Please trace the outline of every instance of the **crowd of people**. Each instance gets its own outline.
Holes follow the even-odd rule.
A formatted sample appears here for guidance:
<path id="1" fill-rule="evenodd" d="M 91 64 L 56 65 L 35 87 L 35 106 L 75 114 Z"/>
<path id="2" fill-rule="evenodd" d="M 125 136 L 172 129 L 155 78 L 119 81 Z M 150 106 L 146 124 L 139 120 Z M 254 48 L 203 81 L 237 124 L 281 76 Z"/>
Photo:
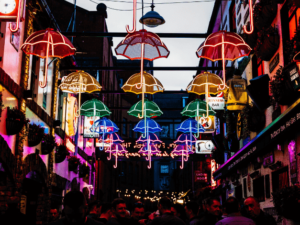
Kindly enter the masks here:
<path id="1" fill-rule="evenodd" d="M 163 197 L 158 201 L 157 208 L 159 210 L 152 212 L 145 212 L 145 208 L 142 202 L 136 202 L 130 212 L 127 208 L 126 202 L 121 198 L 117 198 L 111 203 L 103 203 L 95 202 L 87 203 L 83 194 L 78 191 L 72 191 L 65 194 L 63 205 L 63 217 L 59 219 L 59 213 L 57 209 L 51 209 L 51 221 L 50 225 L 134 225 L 276 225 L 276 221 L 272 216 L 267 214 L 260 209 L 260 205 L 257 199 L 253 197 L 247 197 L 242 204 L 234 197 L 229 197 L 222 206 L 218 198 L 210 198 L 206 200 L 205 204 L 199 206 L 195 201 L 188 201 L 185 205 L 177 204 L 173 204 L 168 197 Z"/>

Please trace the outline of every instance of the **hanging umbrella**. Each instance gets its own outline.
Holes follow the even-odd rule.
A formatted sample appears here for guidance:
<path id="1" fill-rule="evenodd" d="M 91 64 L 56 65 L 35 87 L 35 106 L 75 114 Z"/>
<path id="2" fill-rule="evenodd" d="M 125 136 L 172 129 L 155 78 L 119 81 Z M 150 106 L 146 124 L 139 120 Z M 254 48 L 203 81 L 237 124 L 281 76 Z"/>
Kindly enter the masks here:
<path id="1" fill-rule="evenodd" d="M 223 90 L 226 88 L 225 83 L 226 85 L 225 72 L 225 60 L 233 61 L 239 58 L 249 55 L 252 50 L 250 46 L 246 44 L 244 40 L 237 34 L 232 32 L 222 31 L 218 31 L 208 36 L 204 42 L 200 46 L 196 52 L 196 55 L 200 58 L 205 58 L 209 60 L 214 61 L 222 60 L 223 74 L 223 88 L 220 84 L 219 90 Z"/>
<path id="2" fill-rule="evenodd" d="M 184 167 L 184 161 L 188 161 L 189 154 L 193 154 L 194 153 L 191 149 L 190 151 L 189 148 L 186 144 L 179 144 L 181 145 L 177 145 L 171 153 L 172 154 L 176 156 L 181 156 L 182 158 L 182 163 L 180 167 L 180 169 L 183 169 Z"/>
<path id="3" fill-rule="evenodd" d="M 115 123 L 105 117 L 103 117 L 95 121 L 90 129 L 91 132 L 97 132 L 97 133 L 105 135 L 106 134 L 111 134 L 117 132 L 118 132 L 119 129 Z M 103 146 L 102 147 L 101 145 L 100 150 L 103 150 Z M 102 139 L 103 144 L 104 146 L 104 139 Z"/>
<path id="4" fill-rule="evenodd" d="M 163 114 L 163 113 L 160 109 L 158 105 L 154 102 L 147 99 L 145 99 L 144 106 L 144 111 L 143 108 L 143 102 L 141 101 L 137 102 L 136 104 L 132 106 L 128 112 L 128 114 L 136 117 L 140 118 L 140 114 L 141 116 L 143 111 L 144 112 L 144 116 L 147 117 L 159 116 Z"/>
<path id="5" fill-rule="evenodd" d="M 117 168 L 117 164 L 118 160 L 117 161 L 118 155 L 119 154 L 124 154 L 128 152 L 123 145 L 119 144 L 113 144 L 111 147 L 111 149 L 105 151 L 105 152 L 109 152 L 110 156 L 106 159 L 110 160 L 111 158 L 111 154 L 114 154 L 115 156 L 115 165 L 112 167 Z"/>
<path id="6" fill-rule="evenodd" d="M 44 83 L 40 82 L 40 87 L 44 88 L 47 84 L 48 59 L 50 57 L 63 58 L 75 54 L 76 49 L 70 41 L 69 39 L 62 35 L 59 31 L 55 31 L 55 30 L 51 28 L 47 28 L 46 30 L 42 30 L 35 32 L 28 37 L 22 45 L 21 48 L 25 54 L 30 55 L 35 55 L 41 58 L 46 58 L 45 67 Z"/>
<path id="7" fill-rule="evenodd" d="M 200 125 L 199 124 L 196 120 L 191 118 L 189 118 L 187 119 L 181 123 L 177 129 L 176 130 L 180 132 L 187 133 L 192 133 L 205 132 L 205 129 Z M 198 126 L 199 125 L 199 128 Z"/>
<path id="8" fill-rule="evenodd" d="M 59 88 L 64 92 L 75 93 L 79 93 L 79 112 L 77 112 L 77 116 L 78 118 L 80 114 L 81 100 L 81 93 L 90 93 L 98 91 L 101 91 L 101 86 L 94 77 L 87 73 L 83 71 L 77 71 L 79 72 L 74 72 L 69 74 L 68 76 L 63 79 L 61 85 L 60 83 Z"/>
<path id="9" fill-rule="evenodd" d="M 144 155 L 147 155 L 146 160 L 149 161 L 149 165 L 146 167 L 149 169 L 151 169 L 151 156 L 156 154 L 160 154 L 162 152 L 155 146 L 157 145 L 152 144 L 149 144 L 145 145 L 137 152 Z"/>
<path id="10" fill-rule="evenodd" d="M 142 134 L 136 142 L 138 143 L 142 143 L 142 144 L 147 142 L 148 140 L 149 138 L 150 143 L 157 144 L 158 144 L 162 143 L 161 139 L 160 141 L 156 134 L 152 133 L 149 133 L 148 139 L 145 136 L 144 138 Z"/>
<path id="11" fill-rule="evenodd" d="M 197 99 L 191 102 L 185 107 L 181 113 L 184 116 L 194 117 L 198 117 L 202 115 L 205 117 L 210 116 L 208 115 L 214 116 L 216 112 L 208 105 L 208 109 L 206 102 L 199 99 Z"/>
<path id="12" fill-rule="evenodd" d="M 111 133 L 113 134 L 107 133 L 103 134 L 105 135 L 100 136 L 99 140 L 100 142 L 103 141 L 106 143 L 122 143 L 125 141 L 116 133 Z"/>
<path id="13" fill-rule="evenodd" d="M 178 139 L 173 142 L 176 144 L 183 144 L 188 142 L 195 143 L 197 140 L 195 136 L 193 134 L 192 137 L 191 141 L 189 135 L 184 133 L 185 134 L 182 134 L 177 138 Z"/>
<path id="14" fill-rule="evenodd" d="M 143 133 L 147 132 L 147 128 L 149 133 L 153 133 L 162 131 L 162 129 L 160 125 L 154 120 L 152 119 L 146 118 L 146 122 L 145 124 L 145 120 L 140 120 L 137 125 L 133 128 L 133 131 Z"/>
<path id="15" fill-rule="evenodd" d="M 137 94 L 142 94 L 142 90 L 143 88 L 137 88 L 143 86 L 145 86 L 144 89 L 145 92 L 143 93 L 154 94 L 158 92 L 163 92 L 164 89 L 163 86 L 159 80 L 157 79 L 152 75 L 144 71 L 143 76 L 143 83 L 141 83 L 141 74 L 139 73 L 133 74 L 126 82 L 122 87 L 122 89 L 126 92 L 131 92 Z"/>

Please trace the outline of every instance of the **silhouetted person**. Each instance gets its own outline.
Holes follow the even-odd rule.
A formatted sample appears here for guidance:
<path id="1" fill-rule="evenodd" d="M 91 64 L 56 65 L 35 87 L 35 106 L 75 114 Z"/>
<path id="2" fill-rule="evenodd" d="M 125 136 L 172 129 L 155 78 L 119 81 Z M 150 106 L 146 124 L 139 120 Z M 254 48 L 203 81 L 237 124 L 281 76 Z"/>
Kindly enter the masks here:
<path id="1" fill-rule="evenodd" d="M 191 202 L 187 202 L 185 206 L 185 211 L 187 216 L 189 220 L 189 225 L 198 225 L 200 220 L 200 219 L 197 215 L 199 209 L 199 205 L 195 202 L 193 201 L 189 201 Z"/>
<path id="2" fill-rule="evenodd" d="M 130 219 L 127 218 L 127 214 L 126 203 L 122 198 L 116 198 L 118 199 L 114 199 L 112 203 L 112 215 L 110 219 L 108 220 L 107 225 L 123 225 L 130 224 Z"/>
<path id="3" fill-rule="evenodd" d="M 257 224 L 255 225 L 275 225 L 277 224 L 274 218 L 270 215 L 264 212 L 260 209 L 260 206 L 258 200 L 254 197 L 249 197 L 245 199 L 244 204 L 245 209 L 246 213 L 246 216 L 251 219 Z"/>
<path id="4" fill-rule="evenodd" d="M 171 210 L 173 214 L 174 215 L 178 217 L 184 221 L 185 223 L 187 222 L 187 218 L 184 206 L 178 203 L 174 204 L 173 204 L 171 208 Z"/>
<path id="5" fill-rule="evenodd" d="M 142 219 L 143 219 L 145 212 L 144 206 L 142 202 L 138 202 L 134 204 L 133 210 L 131 214 L 131 218 L 136 221 L 138 221 Z"/>
<path id="6" fill-rule="evenodd" d="M 255 225 L 254 221 L 248 218 L 241 215 L 240 210 L 240 205 L 238 201 L 235 197 L 229 197 L 226 202 L 225 205 L 227 216 L 227 217 L 217 222 L 216 225 Z"/>
<path id="7" fill-rule="evenodd" d="M 57 208 L 51 208 L 50 211 L 50 221 L 48 222 L 54 222 L 58 220 L 59 220 L 60 213 L 59 212 Z"/>
<path id="8" fill-rule="evenodd" d="M 21 213 L 19 207 L 20 199 L 17 197 L 10 197 L 7 202 L 7 206 L 8 208 L 4 215 L 0 216 L 0 224 L 3 225 L 15 225 L 26 224 L 30 224 L 29 217 Z"/>
<path id="9" fill-rule="evenodd" d="M 93 219 L 99 221 L 100 213 L 101 206 L 99 202 L 98 201 L 94 201 L 90 203 L 89 204 L 89 214 L 86 216 Z"/>
<path id="10" fill-rule="evenodd" d="M 78 191 L 70 191 L 65 195 L 64 200 L 64 211 L 65 217 L 55 222 L 48 224 L 51 225 L 105 225 L 102 223 L 94 220 L 88 217 L 87 216 L 88 208 L 85 197 L 84 196 L 82 192 Z"/>
<path id="11" fill-rule="evenodd" d="M 172 204 L 169 198 L 167 197 L 163 197 L 159 200 L 158 205 L 158 209 L 160 213 L 161 216 L 158 216 L 148 223 L 150 225 L 185 225 L 184 221 L 183 221 L 179 218 L 176 215 L 175 217 L 171 211 L 171 208 Z"/>
<path id="12" fill-rule="evenodd" d="M 112 215 L 112 205 L 109 203 L 103 203 L 101 207 L 101 212 L 100 216 L 99 221 L 103 222 L 105 225 L 111 217 Z"/>
<path id="13" fill-rule="evenodd" d="M 205 212 L 199 221 L 201 225 L 214 225 L 220 220 L 221 216 L 221 207 L 219 199 L 215 198 L 211 198 L 206 201 L 205 210 L 206 208 Z"/>

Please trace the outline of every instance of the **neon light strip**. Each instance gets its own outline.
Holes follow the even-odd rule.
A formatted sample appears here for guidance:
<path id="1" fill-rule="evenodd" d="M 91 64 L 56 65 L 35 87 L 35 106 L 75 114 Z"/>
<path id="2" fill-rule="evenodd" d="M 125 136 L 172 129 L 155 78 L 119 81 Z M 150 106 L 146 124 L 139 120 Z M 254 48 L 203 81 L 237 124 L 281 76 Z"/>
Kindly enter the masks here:
<path id="1" fill-rule="evenodd" d="M 136 30 L 136 7 L 137 3 L 136 5 L 137 0 L 133 0 L 133 29 L 131 30 L 129 30 L 129 26 L 127 24 L 126 29 L 126 31 L 129 33 L 134 33 Z"/>
<path id="2" fill-rule="evenodd" d="M 249 0 L 249 4 L 250 18 L 250 31 L 248 31 L 246 25 L 243 26 L 243 29 L 245 33 L 249 34 L 253 33 L 254 29 L 253 20 L 253 11 L 252 0 Z"/>

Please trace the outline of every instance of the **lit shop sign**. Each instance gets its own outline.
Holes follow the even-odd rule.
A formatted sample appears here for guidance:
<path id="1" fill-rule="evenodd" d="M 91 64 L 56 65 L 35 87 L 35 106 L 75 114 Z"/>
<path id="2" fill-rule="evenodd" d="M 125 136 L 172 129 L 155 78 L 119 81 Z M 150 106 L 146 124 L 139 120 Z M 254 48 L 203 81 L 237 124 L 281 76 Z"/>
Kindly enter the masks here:
<path id="1" fill-rule="evenodd" d="M 108 143 L 104 141 L 104 142 L 98 138 L 96 138 L 96 147 L 100 147 L 109 148 L 111 145 L 111 143 Z"/>
<path id="2" fill-rule="evenodd" d="M 67 112 L 66 123 L 67 121 L 66 127 L 66 134 L 69 136 L 73 136 L 76 134 L 78 125 L 78 117 L 76 117 L 76 115 L 78 107 L 77 99 L 75 97 L 71 96 L 69 96 L 67 103 Z"/>
<path id="3" fill-rule="evenodd" d="M 145 157 L 149 155 L 147 154 L 141 154 L 137 152 L 132 152 L 134 153 L 118 153 L 118 157 L 127 157 L 125 158 L 134 157 Z M 151 154 L 151 156 L 162 157 L 169 157 L 173 158 L 178 156 L 182 156 L 177 154 L 172 153 L 168 153 L 165 151 L 160 153 L 155 154 Z M 117 154 L 115 153 L 111 154 L 115 156 Z M 104 149 L 107 150 L 109 150 L 109 148 Z"/>
<path id="4" fill-rule="evenodd" d="M 209 116 L 207 117 L 199 117 L 198 122 L 202 125 L 205 130 L 204 134 L 205 133 L 213 133 L 215 129 L 215 117 L 213 116 Z"/>
<path id="5" fill-rule="evenodd" d="M 300 113 L 297 113 L 296 116 L 290 118 L 286 123 L 286 124 L 281 125 L 280 128 L 279 128 L 270 134 L 271 138 L 272 139 L 279 135 L 282 132 L 287 128 L 293 124 L 298 120 L 300 119 Z"/>
<path id="6" fill-rule="evenodd" d="M 229 170 L 237 164 L 249 156 L 255 152 L 257 148 L 256 147 L 255 145 L 254 147 L 253 147 L 247 152 L 234 161 L 229 167 L 228 165 L 228 170 Z"/>
<path id="7" fill-rule="evenodd" d="M 98 134 L 100 133 L 90 131 L 91 126 L 92 128 L 93 123 L 99 119 L 101 118 L 97 116 L 96 115 L 94 119 L 94 116 L 91 117 L 84 117 L 84 126 L 83 137 L 86 138 L 92 138 L 101 136 Z"/>
<path id="8" fill-rule="evenodd" d="M 196 170 L 195 173 L 195 182 L 207 182 L 207 173 L 204 173 L 198 170 Z"/>
<path id="9" fill-rule="evenodd" d="M 208 103 L 210 107 L 211 105 L 212 109 L 217 110 L 223 110 L 225 106 L 225 99 L 223 97 L 223 92 L 222 92 L 216 97 L 207 97 Z"/>
<path id="10" fill-rule="evenodd" d="M 213 174 L 217 169 L 217 164 L 214 159 L 212 160 L 211 161 L 211 186 L 214 187 L 216 186 L 216 181 L 214 179 Z"/>
<path id="11" fill-rule="evenodd" d="M 196 143 L 196 153 L 199 154 L 211 154 L 213 149 L 215 148 L 215 147 L 212 141 L 210 140 L 197 140 Z"/>
<path id="12" fill-rule="evenodd" d="M 66 147 L 69 151 L 74 152 L 75 152 L 75 146 L 69 138 L 67 138 L 66 141 Z"/>

